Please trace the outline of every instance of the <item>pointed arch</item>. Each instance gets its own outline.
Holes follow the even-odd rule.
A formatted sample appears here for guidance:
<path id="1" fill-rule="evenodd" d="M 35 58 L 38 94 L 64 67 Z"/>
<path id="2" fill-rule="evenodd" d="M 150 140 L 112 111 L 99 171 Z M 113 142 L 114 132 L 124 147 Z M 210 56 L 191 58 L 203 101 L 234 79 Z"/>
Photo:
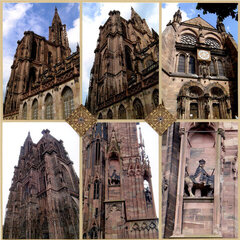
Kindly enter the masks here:
<path id="1" fill-rule="evenodd" d="M 25 121 L 27 118 L 27 103 L 25 102 L 23 106 L 22 117 Z"/>
<path id="2" fill-rule="evenodd" d="M 32 104 L 32 119 L 36 119 L 34 120 L 38 119 L 38 103 L 37 99 L 34 99 L 33 103 Z"/>
<path id="3" fill-rule="evenodd" d="M 71 88 L 66 86 L 63 90 L 62 92 L 63 108 L 63 116 L 65 120 L 74 110 L 74 107 L 73 92 Z"/>
<path id="4" fill-rule="evenodd" d="M 133 107 L 134 111 L 135 119 L 144 119 L 145 117 L 143 106 L 141 101 L 137 98 L 136 98 L 133 103 Z"/>
<path id="5" fill-rule="evenodd" d="M 126 119 L 126 111 L 125 107 L 121 104 L 119 107 L 118 112 L 118 119 Z"/>
<path id="6" fill-rule="evenodd" d="M 154 107 L 157 107 L 159 104 L 159 90 L 158 89 L 154 89 L 152 96 L 153 103 Z"/>
<path id="7" fill-rule="evenodd" d="M 31 59 L 35 60 L 37 55 L 37 44 L 35 40 L 33 40 L 31 52 Z"/>
<path id="8" fill-rule="evenodd" d="M 132 51 L 130 47 L 126 45 L 125 48 L 125 58 L 126 66 L 127 70 L 128 70 L 132 71 L 133 69 L 132 64 L 131 53 Z"/>
<path id="9" fill-rule="evenodd" d="M 45 119 L 53 119 L 53 99 L 50 93 L 48 93 L 45 99 Z"/>
<path id="10" fill-rule="evenodd" d="M 107 119 L 113 119 L 113 113 L 111 109 L 109 109 L 107 113 Z"/>
<path id="11" fill-rule="evenodd" d="M 185 55 L 184 54 L 180 54 L 178 62 L 178 72 L 186 73 L 185 72 Z"/>

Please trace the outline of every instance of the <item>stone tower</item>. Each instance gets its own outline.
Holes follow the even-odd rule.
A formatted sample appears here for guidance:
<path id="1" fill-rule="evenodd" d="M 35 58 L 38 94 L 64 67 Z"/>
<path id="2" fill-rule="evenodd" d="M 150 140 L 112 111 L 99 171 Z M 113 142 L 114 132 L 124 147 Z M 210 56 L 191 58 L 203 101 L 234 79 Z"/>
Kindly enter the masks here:
<path id="1" fill-rule="evenodd" d="M 215 28 L 199 16 L 182 22 L 181 10 L 179 10 L 173 15 L 173 20 L 168 23 L 162 34 L 162 88 L 164 91 L 162 92 L 163 102 L 166 109 L 179 119 L 230 119 L 238 116 L 238 110 L 237 81 L 238 47 L 231 34 L 226 32 L 224 24 L 218 20 Z"/>
<path id="2" fill-rule="evenodd" d="M 131 19 L 127 20 L 121 17 L 119 11 L 110 11 L 108 19 L 104 25 L 99 27 L 100 31 L 95 51 L 95 58 L 91 72 L 88 96 L 86 103 L 86 107 L 90 110 L 90 112 L 100 118 L 110 119 L 114 118 L 119 119 L 124 119 L 128 118 L 141 119 L 145 118 L 158 104 L 158 65 L 159 59 L 158 55 L 159 49 L 159 39 L 158 35 L 154 30 L 150 30 L 145 20 L 140 17 L 132 7 L 131 12 Z"/>
<path id="3" fill-rule="evenodd" d="M 95 127 L 88 131 L 83 140 L 83 238 L 91 239 L 102 238 L 111 239 L 116 238 L 120 238 L 124 239 L 129 238 L 158 238 L 158 220 L 156 216 L 151 177 L 151 170 L 149 162 L 144 150 L 144 145 L 142 141 L 138 143 L 137 129 L 135 123 L 113 123 L 115 124 L 98 123 Z"/>
<path id="4" fill-rule="evenodd" d="M 182 122 L 180 123 L 174 123 L 165 133 L 163 137 L 162 154 L 162 175 L 163 179 L 162 200 L 162 229 L 163 237 L 168 238 L 238 238 L 238 165 L 237 161 L 238 151 L 238 123 L 225 122 L 219 123 Z"/>
<path id="5" fill-rule="evenodd" d="M 66 25 L 62 24 L 56 8 L 52 22 L 52 26 L 49 27 L 49 41 L 44 37 L 38 35 L 31 31 L 25 31 L 24 36 L 19 42 L 14 57 L 10 78 L 7 86 L 4 104 L 4 119 L 65 119 L 79 104 L 79 83 L 78 79 L 79 75 L 79 48 L 77 45 L 77 51 L 71 55 L 66 29 Z"/>
<path id="6" fill-rule="evenodd" d="M 15 168 L 9 195 L 5 220 L 3 231 L 3 239 L 41 239 L 45 238 L 58 239 L 75 239 L 79 238 L 79 180 L 73 168 L 71 159 L 70 160 L 61 140 L 57 140 L 49 134 L 50 130 L 42 130 L 43 136 L 37 144 L 34 144 L 29 133 L 21 149 L 18 164 Z"/>

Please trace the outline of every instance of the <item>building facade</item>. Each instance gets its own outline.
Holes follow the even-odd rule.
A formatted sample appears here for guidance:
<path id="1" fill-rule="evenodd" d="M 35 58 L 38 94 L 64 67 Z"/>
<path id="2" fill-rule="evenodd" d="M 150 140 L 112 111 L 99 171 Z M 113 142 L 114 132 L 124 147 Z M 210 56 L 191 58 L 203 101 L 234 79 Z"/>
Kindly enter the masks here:
<path id="1" fill-rule="evenodd" d="M 162 197 L 162 232 L 164 238 L 223 238 L 238 238 L 238 165 L 237 161 L 238 155 L 238 123 L 225 122 L 219 123 L 195 123 L 185 122 L 183 123 L 175 123 L 167 130 L 163 136 L 162 153 L 162 172 L 163 176 Z"/>
<path id="2" fill-rule="evenodd" d="M 4 119 L 65 119 L 80 103 L 79 67 L 80 63 L 79 45 L 75 52 L 71 54 L 67 36 L 66 25 L 62 23 L 56 8 L 52 23 L 49 29 L 49 41 L 44 37 L 38 35 L 31 31 L 24 32 L 24 36 L 18 43 L 16 53 L 14 57 L 10 78 L 7 86 L 4 104 Z"/>
<path id="3" fill-rule="evenodd" d="M 119 239 L 158 238 L 158 221 L 155 210 L 151 177 L 151 170 L 149 162 L 144 150 L 144 146 L 141 135 L 139 144 L 138 141 L 136 123 L 99 123 L 87 132 L 83 139 L 83 239 Z"/>
<path id="4" fill-rule="evenodd" d="M 99 27 L 100 31 L 95 52 L 95 58 L 91 72 L 88 95 L 86 102 L 86 106 L 89 111 L 100 119 L 143 119 L 159 104 L 159 66 L 159 39 L 158 35 L 154 30 L 150 30 L 145 20 L 140 17 L 132 7 L 130 20 L 126 20 L 121 17 L 119 11 L 110 11 L 108 19 L 104 25 Z"/>
<path id="5" fill-rule="evenodd" d="M 199 16 L 186 21 L 182 21 L 181 11 L 179 10 L 174 14 L 173 20 L 168 23 L 162 35 L 162 90 L 163 102 L 167 110 L 180 119 L 229 119 L 238 117 L 238 107 L 237 84 L 238 75 L 237 71 L 238 55 L 237 45 L 230 33 L 226 33 L 224 25 L 219 19 L 217 20 L 216 29 Z"/>
<path id="6" fill-rule="evenodd" d="M 50 135 L 49 130 L 42 130 L 43 136 L 37 144 L 33 143 L 29 133 L 21 149 L 18 164 L 15 168 L 9 195 L 5 220 L 3 230 L 3 238 L 6 239 L 71 239 L 79 239 L 79 180 L 73 168 L 72 163 L 63 145 L 62 140 L 58 141 L 54 137 Z"/>

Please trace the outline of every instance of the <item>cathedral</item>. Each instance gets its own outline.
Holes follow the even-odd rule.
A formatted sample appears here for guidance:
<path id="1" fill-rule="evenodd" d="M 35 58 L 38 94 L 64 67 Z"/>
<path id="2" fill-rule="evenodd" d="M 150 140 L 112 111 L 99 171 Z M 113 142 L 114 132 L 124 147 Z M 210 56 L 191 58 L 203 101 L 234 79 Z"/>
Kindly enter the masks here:
<path id="1" fill-rule="evenodd" d="M 151 176 L 151 169 L 148 157 L 147 157 L 141 133 L 138 141 L 137 127 L 135 123 L 98 123 L 86 133 L 83 139 L 83 165 L 82 169 L 83 175 L 83 208 L 82 212 L 83 216 L 83 239 L 151 239 L 158 238 L 158 219 L 156 215 Z"/>
<path id="2" fill-rule="evenodd" d="M 231 34 L 226 32 L 224 24 L 218 18 L 216 28 L 211 25 L 198 15 L 198 17 L 186 21 L 182 21 L 181 11 L 179 10 L 173 15 L 173 20 L 168 23 L 162 34 L 162 90 L 163 103 L 167 110 L 180 119 L 230 119 L 238 117 L 238 107 L 237 84 L 238 75 L 237 70 L 238 60 L 238 47 Z"/>
<path id="3" fill-rule="evenodd" d="M 150 30 L 145 19 L 143 19 L 131 8 L 131 19 L 127 20 L 121 17 L 119 11 L 110 11 L 108 19 L 104 25 L 99 27 L 100 31 L 95 52 L 95 59 L 91 70 L 88 94 L 85 105 L 88 110 L 99 119 L 144 119 L 159 103 L 159 36 L 154 30 Z"/>
<path id="4" fill-rule="evenodd" d="M 203 123 L 199 122 L 182 122 L 180 123 L 175 123 L 164 133 L 162 141 L 162 234 L 164 238 L 210 238 L 214 239 L 219 238 L 238 238 L 238 132 L 238 123 L 228 122 L 214 123 L 207 122 Z"/>
<path id="5" fill-rule="evenodd" d="M 3 110 L 4 114 L 4 119 L 66 119 L 70 114 L 80 103 L 80 95 L 79 72 L 80 60 L 79 45 L 76 50 L 72 55 L 69 46 L 67 34 L 66 25 L 62 23 L 56 8 L 55 11 L 52 24 L 49 28 L 49 41 L 44 37 L 38 35 L 31 31 L 25 31 L 24 36 L 18 43 L 17 48 L 11 68 L 11 74 L 7 86 Z"/>
<path id="6" fill-rule="evenodd" d="M 70 160 L 61 140 L 59 141 L 50 135 L 50 131 L 47 129 L 42 131 L 43 136 L 36 145 L 33 142 L 29 133 L 21 149 L 18 164 L 15 168 L 7 204 L 5 222 L 3 228 L 3 239 L 9 239 L 79 239 L 79 179 L 73 168 L 73 162 Z"/>

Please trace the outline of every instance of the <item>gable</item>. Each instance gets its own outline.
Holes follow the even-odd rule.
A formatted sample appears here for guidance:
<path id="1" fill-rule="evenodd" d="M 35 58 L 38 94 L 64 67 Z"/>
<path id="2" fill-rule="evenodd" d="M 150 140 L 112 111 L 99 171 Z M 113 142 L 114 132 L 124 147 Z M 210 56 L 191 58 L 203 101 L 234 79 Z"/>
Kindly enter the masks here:
<path id="1" fill-rule="evenodd" d="M 185 23 L 193 25 L 202 25 L 203 27 L 212 28 L 210 29 L 215 29 L 213 26 L 200 17 L 197 17 L 189 20 L 187 20 L 182 23 Z"/>

